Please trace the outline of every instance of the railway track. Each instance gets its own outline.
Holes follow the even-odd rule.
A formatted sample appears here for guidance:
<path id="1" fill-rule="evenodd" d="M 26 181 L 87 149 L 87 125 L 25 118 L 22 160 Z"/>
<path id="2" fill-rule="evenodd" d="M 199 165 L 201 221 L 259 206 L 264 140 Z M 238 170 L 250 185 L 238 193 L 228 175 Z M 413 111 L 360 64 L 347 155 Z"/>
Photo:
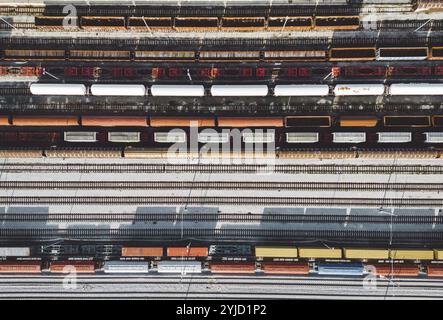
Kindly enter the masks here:
<path id="1" fill-rule="evenodd" d="M 81 112 L 86 112 L 92 110 L 100 111 L 131 112 L 149 112 L 154 115 L 169 112 L 173 112 L 177 114 L 185 114 L 189 112 L 197 112 L 223 115 L 224 114 L 243 114 L 248 113 L 267 114 L 279 114 L 283 113 L 300 114 L 313 111 L 318 112 L 330 113 L 332 109 L 336 113 L 351 114 L 357 111 L 362 112 L 378 112 L 382 110 L 385 112 L 402 112 L 406 114 L 415 110 L 423 113 L 422 105 L 392 105 L 384 103 L 377 105 L 304 105 L 291 103 L 283 105 L 273 101 L 273 105 L 256 104 L 252 105 L 235 105 L 225 104 L 222 111 L 217 105 L 196 105 L 194 104 L 182 105 L 179 111 L 175 105 L 163 104 L 149 104 L 149 102 L 129 105 L 125 105 L 118 103 L 106 104 L 108 105 L 86 102 L 81 104 L 69 103 L 52 103 L 42 104 L 29 101 L 29 103 L 0 103 L 0 109 L 14 112 L 45 111 L 50 111 L 59 114 L 66 114 L 66 110 Z M 0 95 L 16 95 L 15 99 L 28 99 L 29 92 L 25 90 L 18 97 L 14 90 L 0 88 Z M 435 104 L 429 110 L 439 110 L 439 105 Z"/>
<path id="2" fill-rule="evenodd" d="M 0 164 L 0 172 L 11 172 L 26 173 L 37 172 L 41 173 L 48 172 L 54 172 L 67 173 L 71 172 L 88 173 L 198 173 L 249 173 L 266 172 L 270 169 L 267 165 L 255 164 L 170 164 L 156 163 L 152 164 L 140 163 L 56 163 L 21 163 L 5 162 Z M 368 165 L 334 164 L 315 165 L 291 164 L 277 164 L 271 168 L 274 173 L 295 174 L 443 174 L 443 166 L 439 165 Z"/>
<path id="3" fill-rule="evenodd" d="M 285 190 L 324 190 L 347 191 L 438 191 L 443 190 L 443 183 L 368 183 L 344 182 L 340 183 L 330 182 L 278 182 L 256 181 L 253 182 L 241 181 L 0 181 L 0 189 L 213 189 L 217 190 L 228 189 L 268 190 L 272 189 Z"/>
<path id="4" fill-rule="evenodd" d="M 344 3 L 332 6 L 322 5 L 311 6 L 313 5 L 281 5 L 265 6 L 261 5 L 247 6 L 222 6 L 215 4 L 211 7 L 197 6 L 184 6 L 134 5 L 115 6 L 103 5 L 88 6 L 84 5 L 76 6 L 78 16 L 134 16 L 157 17 L 183 16 L 196 17 L 233 15 L 236 16 L 259 16 L 278 15 L 282 16 L 291 15 L 299 16 L 312 15 L 354 15 L 359 14 L 362 5 L 354 4 L 351 5 Z M 0 7 L 0 13 L 3 15 L 29 15 L 64 16 L 63 6 L 57 5 L 48 5 L 44 7 L 21 6 L 19 7 L 8 7 L 4 6 Z"/>
<path id="5" fill-rule="evenodd" d="M 299 47 L 322 48 L 326 49 L 331 45 L 338 47 L 369 47 L 377 45 L 386 46 L 395 46 L 402 47 L 436 45 L 441 43 L 441 36 L 437 34 L 428 35 L 427 32 L 422 33 L 404 32 L 400 35 L 395 32 L 381 36 L 376 32 L 366 32 L 365 37 L 336 37 L 332 38 L 324 36 L 314 37 L 283 38 L 279 39 L 271 38 L 207 38 L 203 40 L 190 38 L 176 38 L 162 39 L 154 37 L 150 38 L 73 38 L 61 37 L 57 38 L 43 37 L 18 37 L 0 38 L 0 47 L 5 48 L 25 48 L 27 47 L 35 49 L 40 48 L 48 49 L 53 48 L 70 50 L 71 48 L 77 50 L 95 47 L 103 49 L 138 50 L 152 50 L 152 48 L 160 48 L 165 49 L 170 48 L 175 50 L 179 48 L 190 50 L 223 49 L 227 48 L 244 50 L 245 47 L 251 50 L 279 49 Z"/>
<path id="6" fill-rule="evenodd" d="M 421 216 L 417 215 L 393 216 L 385 214 L 360 216 L 361 215 L 336 215 L 324 214 L 320 215 L 298 214 L 262 214 L 240 213 L 178 213 L 174 214 L 168 213 L 80 213 L 71 212 L 69 213 L 30 214 L 28 213 L 11 213 L 3 214 L 1 218 L 2 222 L 52 222 L 80 222 L 119 223 L 132 222 L 130 223 L 159 222 L 175 222 L 179 221 L 190 222 L 228 222 L 251 223 L 337 223 L 341 224 L 358 223 L 403 224 L 411 224 L 415 225 L 420 224 L 443 224 L 443 216 Z"/>
<path id="7" fill-rule="evenodd" d="M 185 228 L 146 228 L 142 229 L 128 228 L 109 229 L 99 228 L 72 227 L 66 229 L 44 228 L 0 228 L 0 241 L 4 242 L 25 241 L 53 241 L 57 240 L 88 241 L 114 241 L 118 243 L 122 241 L 153 240 L 151 241 L 164 240 L 171 241 L 191 239 L 218 241 L 250 241 L 255 242 L 259 240 L 268 241 L 327 241 L 362 243 L 373 242 L 371 243 L 385 244 L 389 243 L 393 244 L 424 243 L 429 244 L 433 243 L 441 244 L 443 240 L 443 233 L 435 231 L 426 232 L 398 231 L 393 232 L 374 230 L 305 230 L 283 229 L 235 229 L 213 228 L 209 229 Z"/>
<path id="8" fill-rule="evenodd" d="M 91 299 L 117 298 L 121 297 L 137 299 L 155 298 L 171 299 L 178 298 L 242 299 L 289 298 L 322 299 L 392 299 L 412 298 L 417 299 L 443 299 L 443 283 L 441 279 L 412 279 L 395 277 L 391 278 L 379 278 L 369 290 L 363 286 L 363 277 L 326 277 L 312 275 L 308 276 L 249 276 L 179 275 L 168 276 L 160 275 L 129 275 L 117 276 L 113 275 L 77 276 L 77 286 L 67 290 L 63 290 L 62 285 L 64 277 L 51 275 L 21 276 L 0 276 L 0 299 L 16 298 L 21 299 L 58 299 L 62 298 Z"/>
<path id="9" fill-rule="evenodd" d="M 443 207 L 443 199 L 409 198 L 386 198 L 382 199 L 374 198 L 317 198 L 295 197 L 224 197 L 210 196 L 206 197 L 182 196 L 88 196 L 81 197 L 62 196 L 2 196 L 0 199 L 0 204 L 5 205 L 109 205 L 149 205 L 156 204 L 179 205 L 241 205 L 264 206 L 300 206 L 307 207 L 311 206 L 320 207 L 340 206 L 367 207 Z"/>

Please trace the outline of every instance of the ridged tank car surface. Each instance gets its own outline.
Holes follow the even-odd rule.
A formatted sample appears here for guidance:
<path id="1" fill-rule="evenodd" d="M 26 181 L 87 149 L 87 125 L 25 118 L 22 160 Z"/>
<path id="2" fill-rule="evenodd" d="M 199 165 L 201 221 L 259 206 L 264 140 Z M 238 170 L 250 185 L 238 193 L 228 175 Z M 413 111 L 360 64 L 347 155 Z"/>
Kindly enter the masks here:
<path id="1" fill-rule="evenodd" d="M 256 270 L 255 263 L 251 262 L 211 262 L 210 265 L 210 271 L 213 273 L 239 274 L 254 274 Z"/>
<path id="2" fill-rule="evenodd" d="M 371 268 L 367 271 L 375 271 L 375 275 L 379 276 L 390 277 L 399 277 L 399 276 L 403 277 L 408 276 L 415 277 L 419 275 L 420 271 L 420 270 L 419 266 L 398 264 L 393 263 L 395 264 L 376 264 L 372 266 L 375 268 Z"/>
<path id="3" fill-rule="evenodd" d="M 50 263 L 50 272 L 53 273 L 57 273 L 72 274 L 73 272 L 78 273 L 94 273 L 95 271 L 95 263 L 92 261 L 55 261 Z"/>
<path id="4" fill-rule="evenodd" d="M 266 262 L 262 264 L 262 269 L 265 274 L 272 274 L 293 275 L 295 274 L 300 275 L 305 275 L 309 274 L 310 267 L 308 263 L 304 263 L 282 262 Z"/>
<path id="5" fill-rule="evenodd" d="M 20 261 L 14 262 L 9 262 L 3 261 L 1 262 L 0 263 L 0 273 L 41 273 L 41 262 L 37 261 L 31 262 L 30 261 L 24 262 L 18 262 Z"/>

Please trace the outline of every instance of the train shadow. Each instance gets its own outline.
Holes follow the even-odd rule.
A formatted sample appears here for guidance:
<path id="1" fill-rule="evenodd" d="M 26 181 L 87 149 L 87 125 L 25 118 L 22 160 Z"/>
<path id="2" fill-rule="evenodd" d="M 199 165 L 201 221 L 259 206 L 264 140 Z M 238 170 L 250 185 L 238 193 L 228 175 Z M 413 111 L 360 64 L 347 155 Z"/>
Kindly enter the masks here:
<path id="1" fill-rule="evenodd" d="M 26 218 L 27 215 L 33 215 L 32 226 L 43 226 L 48 224 L 49 216 L 49 207 L 0 207 L 0 223 L 2 227 L 15 226 L 18 224 L 23 225 L 29 223 L 29 219 Z M 38 220 L 34 220 L 36 215 L 38 215 Z"/>

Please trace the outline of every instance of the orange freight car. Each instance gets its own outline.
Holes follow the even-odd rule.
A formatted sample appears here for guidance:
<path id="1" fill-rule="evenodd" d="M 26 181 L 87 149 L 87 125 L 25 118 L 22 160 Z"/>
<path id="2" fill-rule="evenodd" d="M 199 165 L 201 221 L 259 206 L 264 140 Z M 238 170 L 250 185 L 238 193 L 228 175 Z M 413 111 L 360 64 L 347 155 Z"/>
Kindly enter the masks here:
<path id="1" fill-rule="evenodd" d="M 263 263 L 263 271 L 267 274 L 308 274 L 309 272 L 309 265 L 306 263 L 301 263 L 281 262 L 265 262 L 267 263 Z"/>
<path id="2" fill-rule="evenodd" d="M 429 277 L 443 277 L 443 265 L 431 265 L 427 266 L 427 273 Z"/>
<path id="3" fill-rule="evenodd" d="M 340 126 L 343 127 L 374 127 L 377 125 L 378 121 L 377 117 L 373 116 L 341 116 L 339 122 L 340 120 Z"/>
<path id="4" fill-rule="evenodd" d="M 384 276 L 388 277 L 389 276 L 418 276 L 420 271 L 419 267 L 414 265 L 403 265 L 393 264 L 395 265 L 387 264 L 380 265 L 382 264 L 378 265 L 374 265 L 376 275 Z"/>
<path id="5" fill-rule="evenodd" d="M 33 262 L 0 262 L 0 273 L 40 273 L 41 271 L 41 263 L 37 261 Z"/>
<path id="6" fill-rule="evenodd" d="M 55 273 L 70 273 L 74 271 L 74 269 L 76 273 L 94 273 L 95 271 L 95 265 L 93 261 L 55 261 L 51 263 L 50 268 L 50 272 Z"/>
<path id="7" fill-rule="evenodd" d="M 12 124 L 16 126 L 78 126 L 78 117 L 74 116 L 13 116 Z"/>
<path id="8" fill-rule="evenodd" d="M 206 247 L 168 247 L 167 250 L 167 256 L 172 257 L 204 257 L 208 256 L 208 248 Z"/>
<path id="9" fill-rule="evenodd" d="M 253 262 L 237 262 L 239 263 L 231 262 L 212 262 L 210 265 L 210 269 L 212 273 L 235 273 L 250 274 L 255 273 L 255 263 Z"/>
<path id="10" fill-rule="evenodd" d="M 123 247 L 122 250 L 122 256 L 125 257 L 150 257 L 163 256 L 163 247 Z"/>
<path id="11" fill-rule="evenodd" d="M 82 116 L 81 121 L 82 126 L 95 126 L 106 127 L 129 126 L 135 126 L 144 127 L 148 126 L 148 122 L 146 117 L 136 116 Z"/>
<path id="12" fill-rule="evenodd" d="M 236 117 L 218 117 L 218 127 L 235 127 L 239 128 L 254 127 L 283 127 L 283 118 L 277 117 L 250 118 Z"/>
<path id="13" fill-rule="evenodd" d="M 10 125 L 9 122 L 9 117 L 7 116 L 0 116 L 0 126 L 6 126 Z"/>
<path id="14" fill-rule="evenodd" d="M 192 125 L 199 127 L 215 127 L 215 122 L 214 118 L 208 117 L 150 117 L 150 125 L 153 127 L 188 127 Z"/>

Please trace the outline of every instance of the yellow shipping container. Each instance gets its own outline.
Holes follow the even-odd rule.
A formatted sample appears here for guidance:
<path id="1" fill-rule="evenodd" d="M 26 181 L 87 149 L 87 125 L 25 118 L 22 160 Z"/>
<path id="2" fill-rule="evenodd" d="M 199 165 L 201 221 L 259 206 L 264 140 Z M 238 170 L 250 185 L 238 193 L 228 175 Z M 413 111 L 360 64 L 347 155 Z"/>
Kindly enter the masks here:
<path id="1" fill-rule="evenodd" d="M 292 258 L 296 258 L 298 255 L 297 248 L 295 247 L 274 247 L 256 246 L 255 249 L 255 253 L 257 257 L 273 257 Z"/>
<path id="2" fill-rule="evenodd" d="M 339 248 L 329 248 L 331 249 L 325 248 L 299 248 L 299 257 L 306 258 L 341 258 L 342 256 L 342 250 Z"/>
<path id="3" fill-rule="evenodd" d="M 400 260 L 404 259 L 419 260 L 430 260 L 434 259 L 434 254 L 433 250 L 391 250 L 390 253 L 390 258 L 393 259 Z"/>
<path id="4" fill-rule="evenodd" d="M 443 249 L 438 249 L 434 250 L 435 259 L 438 260 L 443 260 Z"/>
<path id="5" fill-rule="evenodd" d="M 381 249 L 346 249 L 345 247 L 344 252 L 344 256 L 345 258 L 354 259 L 389 259 L 389 250 Z"/>

